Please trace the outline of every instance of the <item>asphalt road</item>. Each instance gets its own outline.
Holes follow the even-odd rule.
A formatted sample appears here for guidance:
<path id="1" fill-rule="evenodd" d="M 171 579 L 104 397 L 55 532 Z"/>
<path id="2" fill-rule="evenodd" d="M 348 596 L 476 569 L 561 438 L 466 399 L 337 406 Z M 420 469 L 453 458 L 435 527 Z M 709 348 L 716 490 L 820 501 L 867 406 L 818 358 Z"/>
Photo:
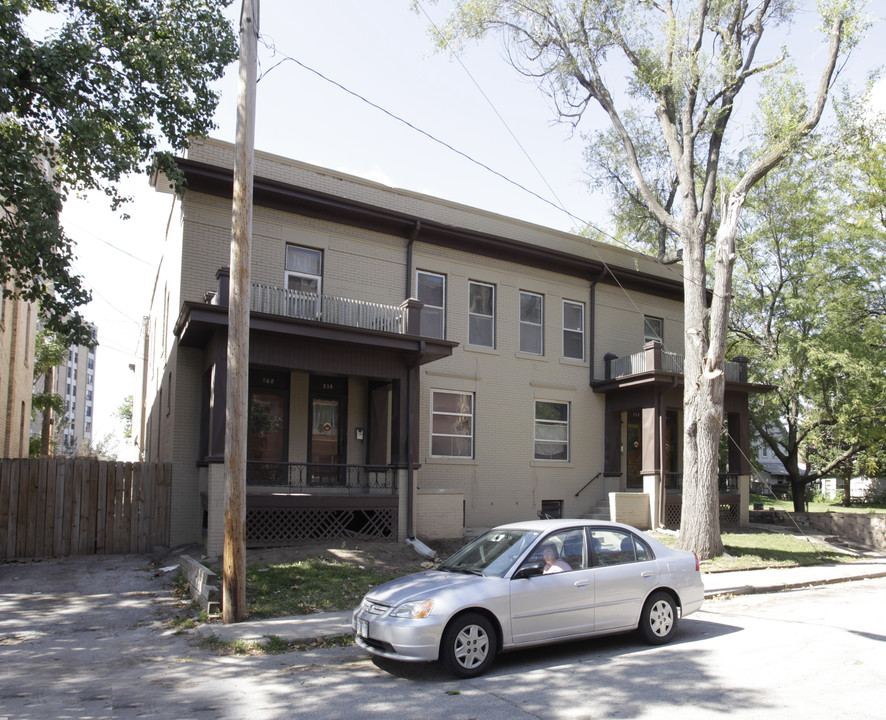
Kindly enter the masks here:
<path id="1" fill-rule="evenodd" d="M 261 657 L 219 657 L 196 647 L 194 635 L 175 635 L 165 625 L 175 607 L 167 589 L 171 574 L 146 566 L 144 557 L 98 560 L 68 561 L 63 569 L 43 563 L 0 566 L 0 719 L 131 718 L 284 720 L 290 718 L 504 719 L 597 720 L 604 718 L 728 718 L 732 720 L 802 717 L 806 720 L 881 717 L 886 688 L 886 578 L 787 592 L 707 601 L 703 610 L 682 622 L 677 639 L 669 645 L 652 649 L 627 635 L 500 655 L 489 675 L 469 681 L 456 681 L 435 665 L 408 665 L 370 659 L 356 647 Z"/>

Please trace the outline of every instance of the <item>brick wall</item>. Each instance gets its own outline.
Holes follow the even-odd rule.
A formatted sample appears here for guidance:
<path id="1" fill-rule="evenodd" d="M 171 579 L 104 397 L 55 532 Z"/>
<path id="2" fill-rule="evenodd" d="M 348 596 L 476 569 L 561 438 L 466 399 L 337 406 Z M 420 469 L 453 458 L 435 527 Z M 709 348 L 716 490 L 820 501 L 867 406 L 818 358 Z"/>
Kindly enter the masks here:
<path id="1" fill-rule="evenodd" d="M 818 530 L 840 537 L 846 540 L 886 551 L 886 514 L 838 513 L 827 513 L 809 513 L 808 517 L 811 525 Z"/>
<path id="2" fill-rule="evenodd" d="M 463 513 L 463 507 L 464 497 L 463 493 L 442 490 L 431 492 L 417 492 L 415 499 L 415 507 L 414 524 L 416 537 L 421 540 L 460 538 L 464 536 Z"/>
<path id="3" fill-rule="evenodd" d="M 648 530 L 650 526 L 650 506 L 649 495 L 642 493 L 619 493 L 615 492 L 609 494 L 610 504 L 610 515 L 615 521 L 628 524 L 642 530 Z"/>

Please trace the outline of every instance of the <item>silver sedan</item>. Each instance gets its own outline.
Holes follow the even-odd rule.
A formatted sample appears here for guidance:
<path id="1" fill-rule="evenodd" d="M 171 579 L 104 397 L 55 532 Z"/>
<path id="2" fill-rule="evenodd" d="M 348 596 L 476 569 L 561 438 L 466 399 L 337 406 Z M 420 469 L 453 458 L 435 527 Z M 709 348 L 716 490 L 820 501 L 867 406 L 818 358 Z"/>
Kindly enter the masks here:
<path id="1" fill-rule="evenodd" d="M 396 579 L 370 590 L 353 614 L 352 624 L 358 645 L 373 654 L 401 661 L 426 662 L 439 660 L 457 677 L 475 677 L 486 671 L 499 651 L 636 629 L 651 644 L 667 643 L 673 636 L 679 619 L 700 609 L 705 592 L 694 553 L 670 549 L 632 526 L 604 521 L 564 519 L 521 522 L 497 527 L 478 537 L 434 569 Z"/>

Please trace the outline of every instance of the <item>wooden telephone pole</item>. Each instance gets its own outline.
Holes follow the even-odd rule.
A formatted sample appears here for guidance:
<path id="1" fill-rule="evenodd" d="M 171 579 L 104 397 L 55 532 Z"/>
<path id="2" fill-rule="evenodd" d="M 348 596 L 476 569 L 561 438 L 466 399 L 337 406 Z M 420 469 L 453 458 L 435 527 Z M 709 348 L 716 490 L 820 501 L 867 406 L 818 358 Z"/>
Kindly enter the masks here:
<path id="1" fill-rule="evenodd" d="M 257 75 L 257 38 L 259 30 L 259 0 L 243 0 L 240 21 L 240 52 L 235 155 L 234 164 L 229 316 L 227 358 L 227 384 L 225 450 L 225 513 L 223 567 L 223 622 L 228 623 L 243 621 L 246 614 L 245 571 L 246 482 L 250 308 L 250 267 L 252 232 L 255 106 Z"/>

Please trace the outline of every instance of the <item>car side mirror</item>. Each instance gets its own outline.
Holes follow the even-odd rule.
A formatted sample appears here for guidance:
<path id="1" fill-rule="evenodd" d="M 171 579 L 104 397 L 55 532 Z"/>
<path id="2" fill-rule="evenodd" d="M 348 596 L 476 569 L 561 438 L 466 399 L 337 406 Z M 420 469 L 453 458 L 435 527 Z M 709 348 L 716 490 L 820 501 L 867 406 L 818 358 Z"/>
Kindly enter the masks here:
<path id="1" fill-rule="evenodd" d="M 526 579 L 543 574 L 543 564 L 532 564 L 530 565 L 525 565 L 518 569 L 516 573 L 513 575 L 512 579 Z"/>

